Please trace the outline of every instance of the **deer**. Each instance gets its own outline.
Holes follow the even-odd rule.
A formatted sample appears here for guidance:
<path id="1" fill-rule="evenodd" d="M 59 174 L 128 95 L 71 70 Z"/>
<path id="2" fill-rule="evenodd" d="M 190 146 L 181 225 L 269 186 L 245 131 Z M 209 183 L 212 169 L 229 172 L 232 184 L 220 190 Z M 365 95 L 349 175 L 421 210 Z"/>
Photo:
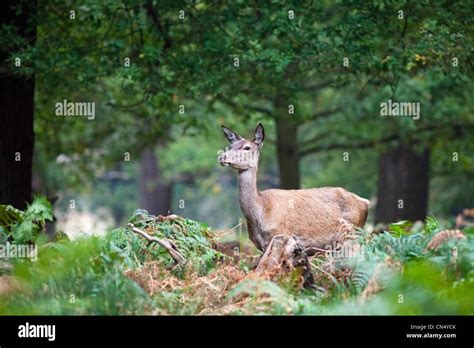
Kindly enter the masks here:
<path id="1" fill-rule="evenodd" d="M 365 224 L 368 214 L 370 201 L 340 187 L 326 187 L 288 190 L 284 189 L 271 189 L 259 191 L 257 187 L 257 177 L 259 158 L 265 137 L 264 126 L 260 122 L 256 127 L 253 140 L 245 139 L 222 124 L 222 129 L 225 136 L 230 143 L 225 150 L 219 152 L 218 160 L 222 166 L 230 167 L 238 172 L 238 179 L 239 201 L 242 212 L 246 220 L 249 238 L 259 250 L 265 251 L 274 237 L 281 235 L 294 237 L 303 248 L 308 255 L 313 255 L 320 250 L 336 245 L 341 239 L 355 231 L 356 227 L 362 228 Z"/>

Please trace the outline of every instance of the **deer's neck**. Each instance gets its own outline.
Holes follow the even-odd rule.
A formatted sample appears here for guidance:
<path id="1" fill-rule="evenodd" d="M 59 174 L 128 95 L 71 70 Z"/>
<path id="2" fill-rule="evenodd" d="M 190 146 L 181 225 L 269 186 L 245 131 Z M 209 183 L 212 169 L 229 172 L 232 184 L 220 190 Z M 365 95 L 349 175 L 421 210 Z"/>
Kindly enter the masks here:
<path id="1" fill-rule="evenodd" d="M 257 223 L 261 210 L 260 199 L 259 194 L 257 188 L 257 168 L 251 168 L 241 172 L 239 172 L 238 184 L 239 182 L 239 199 L 241 208 L 244 215 L 247 219 L 254 223 Z"/>

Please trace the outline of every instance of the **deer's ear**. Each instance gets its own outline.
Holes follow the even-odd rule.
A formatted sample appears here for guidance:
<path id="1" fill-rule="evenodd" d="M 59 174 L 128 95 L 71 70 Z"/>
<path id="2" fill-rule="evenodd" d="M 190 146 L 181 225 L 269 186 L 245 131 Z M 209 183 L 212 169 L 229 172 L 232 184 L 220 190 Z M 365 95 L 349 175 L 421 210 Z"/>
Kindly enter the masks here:
<path id="1" fill-rule="evenodd" d="M 260 123 L 259 123 L 255 130 L 254 141 L 255 143 L 259 145 L 263 143 L 265 136 L 264 128 L 262 124 Z"/>
<path id="2" fill-rule="evenodd" d="M 228 140 L 230 143 L 234 143 L 243 138 L 239 135 L 235 133 L 223 125 L 221 126 L 225 136 Z"/>

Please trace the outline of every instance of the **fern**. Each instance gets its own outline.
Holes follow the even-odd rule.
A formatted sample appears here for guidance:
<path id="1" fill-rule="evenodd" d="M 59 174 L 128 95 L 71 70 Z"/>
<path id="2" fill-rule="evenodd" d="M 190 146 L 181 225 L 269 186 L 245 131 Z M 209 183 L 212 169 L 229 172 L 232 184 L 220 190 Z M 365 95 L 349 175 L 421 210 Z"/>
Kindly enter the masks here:
<path id="1" fill-rule="evenodd" d="M 392 255 L 397 258 L 406 261 L 423 256 L 427 238 L 424 234 L 418 233 L 396 237 L 386 232 L 374 237 L 374 242 L 372 247 L 383 251 L 389 255 Z"/>
<path id="2" fill-rule="evenodd" d="M 434 217 L 428 216 L 426 219 L 426 220 L 423 231 L 428 234 L 432 234 L 439 231 L 440 230 L 440 226 L 439 223 Z"/>
<path id="3" fill-rule="evenodd" d="M 356 295 L 357 294 L 361 292 L 365 289 L 368 284 L 371 277 L 371 273 L 366 269 L 365 269 L 361 268 L 354 269 L 349 279 L 350 281 L 350 288 L 355 290 Z"/>
<path id="4" fill-rule="evenodd" d="M 51 203 L 43 196 L 38 195 L 34 197 L 33 202 L 27 206 L 27 209 L 23 212 L 9 205 L 0 205 L 0 239 L 10 238 L 13 243 L 21 244 L 30 242 L 35 240 L 38 235 L 44 230 L 46 221 L 53 221 L 53 213 Z"/>
<path id="5" fill-rule="evenodd" d="M 0 225 L 4 231 L 10 230 L 12 226 L 13 225 L 22 219 L 24 212 L 9 205 L 0 205 Z"/>
<path id="6" fill-rule="evenodd" d="M 136 226 L 159 238 L 163 238 L 173 241 L 178 249 L 184 256 L 187 261 L 186 267 L 190 265 L 198 274 L 202 275 L 206 274 L 215 267 L 216 260 L 225 256 L 213 248 L 214 237 L 207 225 L 192 220 L 177 216 L 172 219 L 161 219 L 149 214 L 146 210 L 138 209 L 133 214 L 130 221 Z M 172 264 L 172 260 L 167 252 L 162 248 L 149 246 L 144 239 L 140 238 L 135 235 L 130 233 L 129 243 L 132 243 L 132 248 L 135 254 L 134 257 L 142 263 L 148 259 L 161 260 L 170 265 Z M 185 267 L 180 266 L 173 270 L 177 274 L 184 276 Z"/>

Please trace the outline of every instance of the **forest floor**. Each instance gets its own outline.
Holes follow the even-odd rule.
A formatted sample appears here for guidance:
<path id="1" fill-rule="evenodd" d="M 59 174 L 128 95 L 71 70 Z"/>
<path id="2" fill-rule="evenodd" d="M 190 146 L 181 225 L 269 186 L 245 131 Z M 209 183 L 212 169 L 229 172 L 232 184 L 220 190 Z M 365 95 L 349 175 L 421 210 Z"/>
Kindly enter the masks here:
<path id="1" fill-rule="evenodd" d="M 298 267 L 282 267 L 282 272 L 257 272 L 255 268 L 261 255 L 248 240 L 239 236 L 233 240 L 234 231 L 213 231 L 204 224 L 178 216 L 157 217 L 138 209 L 131 218 L 129 226 L 115 229 L 102 236 L 88 236 L 72 240 L 61 234 L 53 241 L 39 241 L 39 253 L 36 261 L 19 259 L 12 262 L 11 269 L 0 272 L 0 314 L 104 314 L 111 315 L 134 314 L 157 315 L 222 315 L 393 314 L 474 314 L 474 228 L 470 226 L 457 230 L 443 230 L 435 218 L 429 217 L 425 222 L 413 223 L 404 221 L 392 224 L 385 230 L 377 233 L 361 230 L 357 233 L 355 253 L 349 256 L 331 252 L 309 258 L 309 270 L 314 281 L 309 287 L 303 282 L 305 269 Z"/>

